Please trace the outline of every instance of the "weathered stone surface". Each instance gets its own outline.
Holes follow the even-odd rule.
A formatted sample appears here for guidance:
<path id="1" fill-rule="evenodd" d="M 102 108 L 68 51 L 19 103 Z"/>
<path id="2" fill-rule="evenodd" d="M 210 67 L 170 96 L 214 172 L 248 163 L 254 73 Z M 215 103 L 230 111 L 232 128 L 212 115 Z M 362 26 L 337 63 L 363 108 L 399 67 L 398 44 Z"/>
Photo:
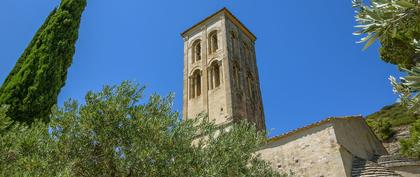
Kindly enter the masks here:
<path id="1" fill-rule="evenodd" d="M 385 155 L 378 157 L 377 162 L 380 165 L 396 172 L 400 174 L 405 177 L 420 177 L 420 160 L 412 159 L 405 158 L 398 155 Z"/>
<path id="2" fill-rule="evenodd" d="M 340 157 L 339 146 L 336 140 L 334 130 L 331 123 L 323 125 L 302 131 L 296 134 L 294 134 L 277 141 L 269 143 L 258 152 L 264 160 L 271 162 L 272 166 L 280 172 L 291 174 L 293 176 L 312 176 L 317 177 L 326 176 L 345 176 L 345 171 Z"/>
<path id="3" fill-rule="evenodd" d="M 351 176 L 352 170 L 352 163 L 355 156 L 360 156 L 366 159 L 372 159 L 378 154 L 383 155 L 387 153 L 383 146 L 373 133 L 367 126 L 363 118 L 359 117 L 346 117 L 344 118 L 332 118 L 301 128 L 278 137 L 273 138 L 271 142 L 258 151 L 264 159 L 272 163 L 272 166 L 280 172 L 290 173 L 296 176 L 335 176 L 339 177 L 346 176 Z"/>
<path id="4" fill-rule="evenodd" d="M 356 157 L 354 158 L 352 172 L 352 177 L 402 177 L 401 175 L 378 164 L 374 162 L 363 159 Z"/>
<path id="5" fill-rule="evenodd" d="M 214 120 L 217 124 L 223 124 L 234 121 L 245 119 L 255 123 L 260 130 L 265 129 L 263 109 L 255 51 L 254 43 L 256 39 L 254 35 L 226 9 L 222 9 L 186 31 L 182 35 L 184 39 L 184 81 L 183 114 L 184 118 L 195 118 L 198 114 L 203 112 L 208 114 L 210 120 Z"/>

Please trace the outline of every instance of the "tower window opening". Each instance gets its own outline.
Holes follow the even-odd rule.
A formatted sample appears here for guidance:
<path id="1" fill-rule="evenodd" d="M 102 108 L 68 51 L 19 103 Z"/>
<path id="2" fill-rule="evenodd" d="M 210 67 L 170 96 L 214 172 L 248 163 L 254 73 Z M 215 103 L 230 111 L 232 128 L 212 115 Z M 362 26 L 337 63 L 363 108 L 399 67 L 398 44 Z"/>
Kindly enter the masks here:
<path id="1" fill-rule="evenodd" d="M 199 40 L 195 42 L 193 46 L 193 60 L 192 58 L 193 63 L 197 61 L 200 61 L 201 59 L 201 41 Z"/>
<path id="2" fill-rule="evenodd" d="M 213 89 L 219 87 L 221 83 L 220 70 L 220 66 L 218 62 L 216 61 L 212 63 L 210 67 L 210 89 Z"/>
<path id="3" fill-rule="evenodd" d="M 248 87 L 248 93 L 251 99 L 254 99 L 255 97 L 254 92 L 255 94 L 254 90 L 254 86 L 253 81 L 254 83 L 252 75 L 249 73 L 247 77 Z"/>
<path id="4" fill-rule="evenodd" d="M 190 98 L 193 98 L 197 97 L 201 95 L 201 72 L 200 70 L 196 70 L 190 78 Z"/>
<path id="5" fill-rule="evenodd" d="M 215 31 L 211 33 L 209 39 L 210 39 L 209 41 L 210 51 L 211 53 L 215 53 L 217 51 L 218 47 L 218 40 L 217 31 Z"/>
<path id="6" fill-rule="evenodd" d="M 240 89 L 240 76 L 239 72 L 240 72 L 239 66 L 237 62 L 234 62 L 233 67 L 233 74 L 234 84 L 236 89 Z"/>
<path id="7" fill-rule="evenodd" d="M 249 67 L 250 61 L 250 54 L 251 56 L 250 51 L 248 45 L 247 46 L 246 42 L 241 43 L 244 44 L 241 47 L 241 55 L 243 60 L 245 60 L 246 65 L 248 65 Z"/>
<path id="8" fill-rule="evenodd" d="M 236 42 L 236 38 L 234 32 L 233 31 L 230 33 L 231 41 L 232 54 L 235 55 Z"/>

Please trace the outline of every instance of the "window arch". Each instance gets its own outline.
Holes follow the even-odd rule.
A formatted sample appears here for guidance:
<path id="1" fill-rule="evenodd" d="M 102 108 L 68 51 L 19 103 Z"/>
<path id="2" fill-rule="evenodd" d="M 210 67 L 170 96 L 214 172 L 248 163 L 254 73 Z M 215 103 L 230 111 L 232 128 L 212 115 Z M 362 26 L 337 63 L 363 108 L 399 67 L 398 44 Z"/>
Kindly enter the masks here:
<path id="1" fill-rule="evenodd" d="M 255 94 L 254 89 L 255 91 L 254 84 L 254 79 L 251 73 L 249 72 L 248 71 L 247 78 L 248 92 L 249 96 L 251 99 L 255 99 Z"/>
<path id="2" fill-rule="evenodd" d="M 201 59 L 201 40 L 198 40 L 193 43 L 192 54 L 192 63 L 197 62 L 195 61 L 200 61 Z"/>
<path id="3" fill-rule="evenodd" d="M 247 60 L 248 64 L 252 67 L 254 67 L 254 59 L 252 45 L 248 44 L 247 47 Z"/>
<path id="4" fill-rule="evenodd" d="M 249 54 L 250 56 L 248 45 L 247 46 L 246 42 L 242 42 L 241 49 L 241 56 L 244 61 L 245 59 L 245 62 L 248 66 L 249 62 Z"/>
<path id="5" fill-rule="evenodd" d="M 218 35 L 217 31 L 214 31 L 210 33 L 209 38 L 209 49 L 210 53 L 215 53 L 218 49 Z"/>
<path id="6" fill-rule="evenodd" d="M 213 89 L 219 87 L 221 83 L 221 74 L 220 65 L 218 61 L 214 61 L 210 66 L 209 73 L 210 71 L 210 78 L 209 80 L 210 84 L 210 89 Z"/>
<path id="7" fill-rule="evenodd" d="M 190 98 L 194 98 L 200 96 L 201 94 L 201 71 L 199 70 L 197 70 L 193 72 L 192 76 L 190 76 Z"/>
<path id="8" fill-rule="evenodd" d="M 233 64 L 233 76 L 234 84 L 236 89 L 241 89 L 240 74 L 240 69 L 239 65 L 237 61 L 234 61 Z"/>
<path id="9" fill-rule="evenodd" d="M 231 42 L 231 46 L 232 54 L 235 55 L 235 52 L 236 48 L 235 50 L 236 46 L 236 36 L 234 32 L 232 30 L 230 33 Z"/>

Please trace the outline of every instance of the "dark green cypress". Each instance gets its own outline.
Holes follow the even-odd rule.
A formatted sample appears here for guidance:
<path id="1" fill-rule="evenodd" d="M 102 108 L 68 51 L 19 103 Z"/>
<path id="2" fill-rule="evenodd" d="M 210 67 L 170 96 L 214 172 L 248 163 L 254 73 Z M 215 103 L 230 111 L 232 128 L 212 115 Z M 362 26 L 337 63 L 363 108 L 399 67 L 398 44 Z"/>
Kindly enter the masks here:
<path id="1" fill-rule="evenodd" d="M 47 121 L 52 107 L 56 104 L 58 95 L 65 82 L 67 75 L 67 70 L 71 65 L 73 56 L 75 52 L 75 44 L 78 38 L 78 34 L 81 16 L 86 6 L 86 0 L 62 0 L 60 6 L 52 11 L 44 23 L 39 29 L 30 43 L 18 60 L 15 66 L 4 82 L 0 89 L 0 104 L 6 104 L 10 106 L 7 113 L 8 116 L 17 121 L 31 123 L 36 119 L 40 119 Z"/>

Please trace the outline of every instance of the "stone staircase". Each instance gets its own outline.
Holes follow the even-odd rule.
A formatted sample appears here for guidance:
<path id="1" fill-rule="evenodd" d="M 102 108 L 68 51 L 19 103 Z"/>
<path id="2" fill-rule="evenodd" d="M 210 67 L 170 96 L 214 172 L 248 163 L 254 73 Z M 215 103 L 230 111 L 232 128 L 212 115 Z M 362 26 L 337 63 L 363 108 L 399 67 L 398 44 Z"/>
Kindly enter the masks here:
<path id="1" fill-rule="evenodd" d="M 389 167 L 400 166 L 420 166 L 420 160 L 406 158 L 398 155 L 385 155 L 378 157 L 378 159 L 376 161 L 378 164 L 387 168 Z"/>
<path id="2" fill-rule="evenodd" d="M 356 157 L 355 157 L 353 161 L 352 168 L 352 177 L 403 177 L 393 171 L 389 170 L 382 166 L 372 161 L 366 160 Z"/>

